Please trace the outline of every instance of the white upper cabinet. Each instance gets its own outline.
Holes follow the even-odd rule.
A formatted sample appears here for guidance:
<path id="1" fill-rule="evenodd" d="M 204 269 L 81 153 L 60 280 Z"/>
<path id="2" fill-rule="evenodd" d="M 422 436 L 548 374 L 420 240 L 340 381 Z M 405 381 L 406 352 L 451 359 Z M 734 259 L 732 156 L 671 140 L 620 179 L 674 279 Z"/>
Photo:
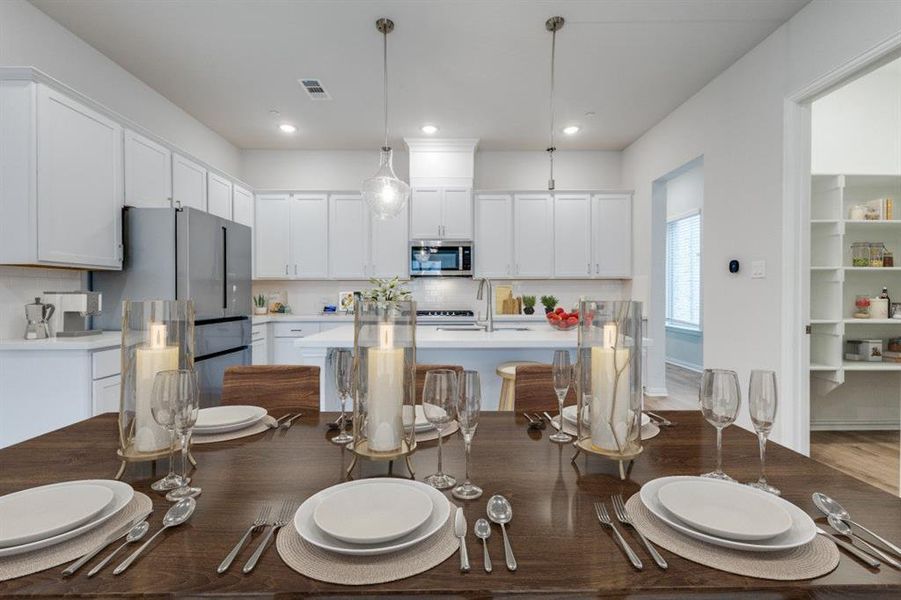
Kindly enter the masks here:
<path id="1" fill-rule="evenodd" d="M 137 133 L 126 129 L 124 133 L 125 200 L 125 205 L 137 207 L 170 207 L 172 203 L 172 154 L 169 149 Z"/>
<path id="2" fill-rule="evenodd" d="M 194 208 L 203 211 L 207 211 L 207 173 L 206 169 L 194 162 L 174 152 L 172 159 L 173 202 L 178 206 Z"/>
<path id="3" fill-rule="evenodd" d="M 441 239 L 442 235 L 441 230 L 443 223 L 443 191 L 439 188 L 414 188 L 411 193 L 410 206 L 410 238 L 415 239 Z"/>
<path id="4" fill-rule="evenodd" d="M 592 275 L 594 267 L 592 263 L 591 240 L 591 199 L 588 193 L 556 193 L 554 200 L 554 276 L 561 277 L 586 278 Z"/>
<path id="5" fill-rule="evenodd" d="M 208 212 L 220 217 L 231 220 L 232 218 L 232 185 L 231 181 L 217 174 L 211 172 L 208 173 L 207 196 L 207 208 Z"/>
<path id="6" fill-rule="evenodd" d="M 256 201 L 254 238 L 255 244 L 256 278 L 287 278 L 289 274 L 290 252 L 290 196 L 286 194 L 257 195 Z"/>
<path id="7" fill-rule="evenodd" d="M 443 203 L 443 239 L 472 240 L 473 226 L 472 191 L 467 188 L 445 188 Z"/>
<path id="8" fill-rule="evenodd" d="M 603 278 L 632 278 L 632 215 L 631 196 L 627 194 L 597 194 L 592 197 L 592 230 L 594 267 L 593 276 Z"/>
<path id="9" fill-rule="evenodd" d="M 291 255 L 289 277 L 323 279 L 328 277 L 328 253 L 329 249 L 328 238 L 328 199 L 326 194 L 294 194 L 291 201 L 290 228 L 290 237 Z"/>
<path id="10" fill-rule="evenodd" d="M 238 185 L 234 185 L 232 203 L 233 221 L 250 227 L 254 227 L 254 198 L 252 192 Z"/>
<path id="11" fill-rule="evenodd" d="M 371 277 L 388 278 L 397 276 L 403 279 L 409 276 L 408 220 L 406 210 L 395 218 L 381 219 L 373 215 L 371 217 L 371 240 L 367 273 Z"/>
<path id="12" fill-rule="evenodd" d="M 515 194 L 514 201 L 514 266 L 513 275 L 519 277 L 551 277 L 554 271 L 554 227 L 553 196 L 549 193 Z"/>
<path id="13" fill-rule="evenodd" d="M 368 276 L 369 226 L 369 214 L 360 194 L 332 194 L 329 198 L 329 225 L 328 229 L 329 267 L 329 277 L 337 279 L 361 279 Z"/>
<path id="14" fill-rule="evenodd" d="M 511 276 L 513 257 L 513 211 L 512 196 L 508 194 L 480 194 L 476 201 L 476 223 L 474 261 L 474 272 L 477 277 L 502 278 Z"/>

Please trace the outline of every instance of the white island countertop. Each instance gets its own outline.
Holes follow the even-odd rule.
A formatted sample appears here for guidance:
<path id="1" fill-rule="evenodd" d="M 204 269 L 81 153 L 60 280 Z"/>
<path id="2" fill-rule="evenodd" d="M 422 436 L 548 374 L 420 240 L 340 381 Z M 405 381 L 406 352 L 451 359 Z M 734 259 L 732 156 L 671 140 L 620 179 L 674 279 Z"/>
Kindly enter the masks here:
<path id="1" fill-rule="evenodd" d="M 544 323 L 536 323 L 534 326 L 530 324 L 527 331 L 518 331 L 501 326 L 493 332 L 477 331 L 448 331 L 432 326 L 416 326 L 416 348 L 493 349 L 558 348 L 577 348 L 577 330 L 563 332 L 554 330 Z M 346 325 L 294 340 L 294 346 L 298 348 L 352 348 L 354 340 L 354 329 L 352 325 Z"/>
<path id="2" fill-rule="evenodd" d="M 47 351 L 90 351 L 121 346 L 121 331 L 105 331 L 100 334 L 78 337 L 59 338 L 55 337 L 37 340 L 11 339 L 0 340 L 0 351 L 19 351 L 24 350 Z"/>

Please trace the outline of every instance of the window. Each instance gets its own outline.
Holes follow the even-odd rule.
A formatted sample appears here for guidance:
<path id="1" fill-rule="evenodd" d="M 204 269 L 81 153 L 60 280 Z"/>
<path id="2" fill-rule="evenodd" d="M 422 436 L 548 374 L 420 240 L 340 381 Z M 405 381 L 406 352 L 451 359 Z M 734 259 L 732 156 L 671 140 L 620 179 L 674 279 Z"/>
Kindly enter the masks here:
<path id="1" fill-rule="evenodd" d="M 674 326 L 701 329 L 700 265 L 701 255 L 700 236 L 701 215 L 699 211 L 667 221 L 666 280 L 666 324 Z"/>

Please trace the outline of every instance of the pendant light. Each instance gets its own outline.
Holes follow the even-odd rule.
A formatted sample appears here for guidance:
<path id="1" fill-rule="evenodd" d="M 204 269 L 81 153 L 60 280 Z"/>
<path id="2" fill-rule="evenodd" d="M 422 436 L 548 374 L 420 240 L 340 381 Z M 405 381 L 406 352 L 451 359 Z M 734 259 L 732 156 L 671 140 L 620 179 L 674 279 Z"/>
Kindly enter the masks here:
<path id="1" fill-rule="evenodd" d="M 374 175 L 363 181 L 361 192 L 364 199 L 372 212 L 381 219 L 395 218 L 405 207 L 410 195 L 410 186 L 397 177 L 393 169 L 392 160 L 392 150 L 388 143 L 388 103 L 387 36 L 394 28 L 394 22 L 386 18 L 381 18 L 376 21 L 376 28 L 383 36 L 384 109 L 384 143 L 380 150 L 379 168 Z"/>
<path id="2" fill-rule="evenodd" d="M 553 169 L 554 152 L 556 151 L 555 142 L 554 98 L 555 74 L 555 52 L 556 34 L 564 25 L 564 17 L 556 16 L 548 19 L 545 24 L 547 30 L 552 33 L 551 51 L 550 84 L 549 104 L 550 122 L 550 128 L 549 145 L 547 149 L 549 160 L 549 169 L 548 190 L 552 192 L 555 188 Z"/>

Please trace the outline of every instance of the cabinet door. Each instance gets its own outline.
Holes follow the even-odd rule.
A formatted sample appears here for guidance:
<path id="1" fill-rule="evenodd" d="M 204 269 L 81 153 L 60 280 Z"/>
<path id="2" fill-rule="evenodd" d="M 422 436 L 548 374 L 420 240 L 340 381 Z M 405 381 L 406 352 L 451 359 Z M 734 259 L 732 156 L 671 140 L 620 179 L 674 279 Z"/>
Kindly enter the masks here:
<path id="1" fill-rule="evenodd" d="M 233 186 L 232 209 L 232 217 L 235 222 L 251 227 L 254 225 L 254 209 L 253 194 L 249 191 L 237 185 Z"/>
<path id="2" fill-rule="evenodd" d="M 514 202 L 514 276 L 529 277 L 548 277 L 553 275 L 554 265 L 554 237 L 553 198 L 548 192 L 538 194 L 516 194 Z"/>
<path id="3" fill-rule="evenodd" d="M 207 211 L 207 172 L 203 167 L 184 157 L 173 153 L 172 162 L 172 170 L 173 202 L 178 206 L 194 208 L 203 211 Z"/>
<path id="4" fill-rule="evenodd" d="M 273 351 L 272 364 L 279 365 L 297 365 L 301 364 L 301 350 L 293 345 L 296 338 L 288 337 L 284 338 L 274 338 L 272 346 Z"/>
<path id="5" fill-rule="evenodd" d="M 484 194 L 477 197 L 476 204 L 476 227 L 474 243 L 474 271 L 476 276 L 494 278 L 511 276 L 513 244 L 512 235 L 512 199 L 510 195 L 502 194 Z"/>
<path id="6" fill-rule="evenodd" d="M 93 381 L 92 388 L 92 414 L 96 416 L 103 413 L 112 412 L 118 412 L 120 408 L 120 396 L 121 380 L 119 375 L 117 375 Z"/>
<path id="7" fill-rule="evenodd" d="M 294 194 L 292 198 L 291 206 L 290 227 L 291 258 L 289 268 L 291 277 L 324 279 L 328 276 L 328 197 L 324 194 Z"/>
<path id="8" fill-rule="evenodd" d="M 170 207 L 172 202 L 172 161 L 171 152 L 166 148 L 130 130 L 125 130 L 124 139 L 125 195 L 125 205 L 137 207 Z"/>
<path id="9" fill-rule="evenodd" d="M 373 277 L 386 278 L 397 276 L 404 279 L 409 277 L 409 263 L 408 220 L 406 211 L 396 217 L 384 220 L 371 215 L 371 238 L 368 275 Z"/>
<path id="10" fill-rule="evenodd" d="M 39 84 L 37 116 L 37 203 L 38 259 L 42 261 L 89 267 L 120 269 L 121 210 L 124 198 L 122 178 L 122 128 L 116 123 L 46 86 Z"/>
<path id="11" fill-rule="evenodd" d="M 251 347 L 252 351 L 252 365 L 267 365 L 269 361 L 268 359 L 267 342 L 263 339 L 252 341 Z"/>
<path id="12" fill-rule="evenodd" d="M 575 194 L 557 193 L 554 198 L 554 275 L 558 277 L 587 278 L 593 274 L 591 247 L 591 200 L 589 194 Z"/>
<path id="13" fill-rule="evenodd" d="M 208 212 L 220 217 L 231 220 L 232 218 L 232 183 L 227 179 L 214 173 L 208 173 L 207 208 Z"/>
<path id="14" fill-rule="evenodd" d="M 443 238 L 461 240 L 472 240 L 472 191 L 467 188 L 445 188 L 444 193 L 443 218 Z"/>
<path id="15" fill-rule="evenodd" d="M 412 190 L 410 205 L 410 239 L 441 239 L 443 222 L 443 191 L 439 188 L 417 188 Z"/>
<path id="16" fill-rule="evenodd" d="M 275 278 L 284 279 L 288 277 L 290 257 L 290 197 L 286 194 L 275 194 L 271 195 L 259 195 L 256 200 L 255 217 L 256 276 L 260 278 Z"/>
<path id="17" fill-rule="evenodd" d="M 329 226 L 328 230 L 329 266 L 329 277 L 339 279 L 364 279 L 368 277 L 369 221 L 369 214 L 360 195 L 332 194 L 329 199 Z"/>
<path id="18" fill-rule="evenodd" d="M 625 195 L 599 194 L 592 198 L 592 228 L 594 264 L 594 276 L 612 278 L 629 278 L 632 274 L 632 219 L 631 196 Z"/>

